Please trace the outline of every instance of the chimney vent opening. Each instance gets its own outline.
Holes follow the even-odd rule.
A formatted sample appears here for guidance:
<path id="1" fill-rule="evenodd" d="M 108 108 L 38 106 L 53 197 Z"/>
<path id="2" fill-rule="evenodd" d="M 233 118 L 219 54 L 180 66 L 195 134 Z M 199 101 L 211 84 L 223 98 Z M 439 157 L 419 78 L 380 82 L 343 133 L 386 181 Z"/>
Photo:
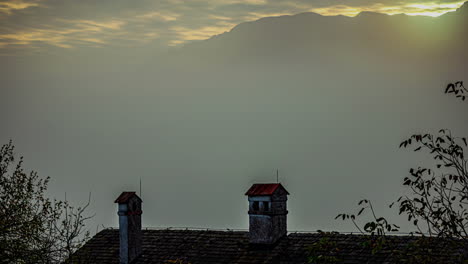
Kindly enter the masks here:
<path id="1" fill-rule="evenodd" d="M 255 211 L 259 211 L 259 201 L 254 201 L 253 204 L 252 208 L 254 212 Z"/>

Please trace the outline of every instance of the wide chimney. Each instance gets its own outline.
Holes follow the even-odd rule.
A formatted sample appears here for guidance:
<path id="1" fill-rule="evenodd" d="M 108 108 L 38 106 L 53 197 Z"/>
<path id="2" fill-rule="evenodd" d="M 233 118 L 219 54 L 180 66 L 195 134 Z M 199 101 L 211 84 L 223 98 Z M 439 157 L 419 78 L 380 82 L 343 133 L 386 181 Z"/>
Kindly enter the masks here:
<path id="1" fill-rule="evenodd" d="M 270 245 L 276 243 L 279 239 L 287 234 L 287 195 L 289 195 L 288 191 L 280 184 L 276 183 L 277 184 L 255 184 L 244 194 L 248 196 L 249 206 L 249 231 L 250 243 L 255 244 L 263 244 Z"/>
<path id="2" fill-rule="evenodd" d="M 115 201 L 118 205 L 119 224 L 120 244 L 120 264 L 129 264 L 141 254 L 142 250 L 142 228 L 141 219 L 142 209 L 142 202 L 141 198 L 137 196 L 135 192 L 123 192 Z"/>

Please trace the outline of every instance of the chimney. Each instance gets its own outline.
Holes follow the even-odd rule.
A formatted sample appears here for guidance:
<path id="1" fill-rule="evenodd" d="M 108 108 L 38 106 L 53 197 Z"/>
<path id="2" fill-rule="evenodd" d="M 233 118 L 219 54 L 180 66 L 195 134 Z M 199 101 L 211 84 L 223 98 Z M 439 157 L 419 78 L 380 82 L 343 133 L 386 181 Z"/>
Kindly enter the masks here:
<path id="1" fill-rule="evenodd" d="M 141 254 L 142 250 L 142 243 L 141 216 L 142 212 L 141 207 L 142 202 L 141 198 L 137 196 L 135 192 L 123 192 L 115 201 L 118 205 L 119 224 L 120 246 L 120 264 L 129 264 Z"/>
<path id="2" fill-rule="evenodd" d="M 255 244 L 263 244 L 270 245 L 276 243 L 279 239 L 287 234 L 287 198 L 288 192 L 281 184 L 277 183 L 278 184 L 255 184 L 244 194 L 248 196 L 249 206 L 249 231 L 250 243 Z"/>

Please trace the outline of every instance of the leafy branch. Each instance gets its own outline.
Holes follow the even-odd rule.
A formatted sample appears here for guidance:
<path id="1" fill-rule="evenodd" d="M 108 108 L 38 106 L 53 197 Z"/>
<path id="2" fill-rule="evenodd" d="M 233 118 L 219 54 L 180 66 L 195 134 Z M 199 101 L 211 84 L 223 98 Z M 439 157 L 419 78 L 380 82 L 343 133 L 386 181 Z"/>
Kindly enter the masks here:
<path id="1" fill-rule="evenodd" d="M 0 258 L 6 263 L 64 263 L 89 237 L 89 233 L 85 229 L 85 222 L 94 216 L 87 216 L 86 211 L 90 203 L 90 195 L 87 203 L 80 207 L 74 207 L 68 201 L 52 200 L 47 197 L 46 192 L 50 178 L 40 178 L 35 171 L 26 173 L 23 168 L 23 156 L 16 162 L 12 141 L 0 147 Z"/>

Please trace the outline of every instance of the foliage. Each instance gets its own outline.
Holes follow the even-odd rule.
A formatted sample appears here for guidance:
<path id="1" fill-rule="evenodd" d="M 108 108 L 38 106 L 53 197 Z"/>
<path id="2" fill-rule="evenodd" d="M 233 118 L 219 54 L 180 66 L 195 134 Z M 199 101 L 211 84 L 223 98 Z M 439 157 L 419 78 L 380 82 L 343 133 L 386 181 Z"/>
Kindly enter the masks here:
<path id="1" fill-rule="evenodd" d="M 319 231 L 321 238 L 316 242 L 312 244 L 309 248 L 309 255 L 308 259 L 309 263 L 320 264 L 324 264 L 339 263 L 340 259 L 336 256 L 340 250 L 336 242 L 331 239 L 331 238 L 334 233 L 326 232 Z"/>
<path id="2" fill-rule="evenodd" d="M 468 201 L 468 173 L 467 160 L 463 152 L 468 146 L 466 137 L 454 137 L 449 129 L 442 129 L 436 134 L 415 134 L 401 143 L 400 147 L 408 148 L 415 145 L 414 151 L 418 152 L 425 151 L 431 155 L 435 162 L 435 167 L 430 168 L 424 167 L 411 168 L 409 172 L 411 176 L 404 178 L 403 185 L 408 187 L 412 191 L 410 195 L 400 197 L 397 201 L 399 205 L 399 214 L 406 214 L 417 229 L 417 233 L 428 233 L 429 236 L 433 236 L 466 240 L 468 233 L 468 213 L 467 209 Z M 464 86 L 462 81 L 448 84 L 445 90 L 445 94 L 453 94 L 464 101 L 468 91 Z"/>
<path id="3" fill-rule="evenodd" d="M 464 81 L 456 81 L 458 82 L 448 84 L 445 91 L 446 94 L 451 93 L 452 93 L 458 98 L 459 98 L 464 101 L 466 98 L 466 94 L 468 94 L 468 89 L 465 88 L 463 82 Z"/>
<path id="4" fill-rule="evenodd" d="M 442 241 L 452 247 L 461 248 L 468 238 L 468 162 L 463 152 L 468 146 L 467 139 L 463 137 L 454 137 L 449 129 L 442 129 L 436 134 L 414 134 L 400 144 L 400 148 L 408 148 L 412 146 L 416 152 L 426 151 L 435 161 L 434 167 L 418 167 L 409 169 L 410 176 L 404 178 L 403 185 L 409 189 L 409 194 L 400 197 L 396 202 L 391 204 L 390 208 L 397 202 L 400 215 L 405 214 L 417 230 L 413 233 L 422 235 L 402 248 L 398 249 L 392 249 L 399 263 L 442 263 L 434 253 L 434 250 L 440 250 Z M 373 254 L 391 246 L 387 241 L 387 232 L 395 232 L 399 230 L 398 226 L 391 224 L 383 217 L 377 217 L 371 202 L 365 199 L 358 202 L 361 207 L 357 214 L 340 213 L 335 219 L 350 220 L 362 234 L 370 235 L 368 240 L 363 244 L 364 248 L 371 249 Z M 464 101 L 468 92 L 461 81 L 448 84 L 445 90 L 445 94 L 452 94 Z M 371 219 L 361 229 L 355 219 L 361 215 L 367 210 L 371 211 Z"/>
<path id="5" fill-rule="evenodd" d="M 364 235 L 370 235 L 368 240 L 363 243 L 362 245 L 364 249 L 370 249 L 372 254 L 374 254 L 381 250 L 386 244 L 386 232 L 397 232 L 400 227 L 394 224 L 389 223 L 384 217 L 377 217 L 371 201 L 364 199 L 357 204 L 361 207 L 357 214 L 347 214 L 343 213 L 336 216 L 334 219 L 351 220 L 360 233 Z M 364 228 L 360 228 L 356 221 L 356 217 L 361 216 L 366 210 L 370 210 L 372 217 L 373 218 L 362 227 Z"/>
<path id="6" fill-rule="evenodd" d="M 72 253 L 82 245 L 89 237 L 89 233 L 84 231 L 84 224 L 91 216 L 83 216 L 89 204 L 89 200 L 84 206 L 75 208 L 66 201 L 52 200 L 46 196 L 49 178 L 40 178 L 36 172 L 25 172 L 23 168 L 23 156 L 16 160 L 14 153 L 14 147 L 11 141 L 0 148 L 0 258 L 7 263 L 61 263 L 70 257 Z"/>
<path id="7" fill-rule="evenodd" d="M 468 174 L 467 161 L 464 156 L 464 148 L 468 146 L 465 138 L 454 137 L 449 130 L 442 129 L 437 136 L 429 134 L 417 134 L 413 135 L 408 139 L 402 142 L 400 146 L 407 147 L 414 145 L 418 145 L 413 151 L 418 151 L 427 150 L 436 162 L 436 168 L 427 168 L 423 167 L 413 168 L 409 170 L 411 176 L 404 178 L 403 185 L 407 186 L 411 191 L 411 196 L 403 196 L 398 199 L 399 205 L 399 214 L 405 213 L 408 217 L 408 220 L 413 222 L 419 233 L 427 233 L 431 236 L 449 237 L 466 239 L 468 234 L 468 212 L 466 208 L 468 204 Z M 419 224 L 422 219 L 423 225 Z"/>
<path id="8" fill-rule="evenodd" d="M 357 215 L 351 214 L 338 214 L 334 219 L 342 218 L 342 220 L 350 219 L 358 230 L 363 234 L 368 233 L 366 234 L 384 236 L 386 232 L 394 232 L 399 230 L 399 226 L 392 224 L 388 223 L 384 217 L 377 217 L 373 207 L 371 201 L 367 200 L 368 199 L 364 199 L 358 202 L 361 207 Z M 363 228 L 365 230 L 363 231 L 356 222 L 356 216 L 360 216 L 366 209 L 370 210 L 372 214 L 373 220 L 366 223 Z"/>
<path id="9" fill-rule="evenodd" d="M 454 137 L 450 130 L 442 129 L 435 135 L 429 133 L 412 135 L 401 143 L 400 147 L 407 148 L 415 145 L 414 151 L 419 152 L 424 150 L 431 155 L 435 162 L 435 167 L 418 167 L 409 169 L 410 176 L 404 178 L 403 185 L 409 189 L 410 193 L 400 197 L 397 201 L 399 209 L 399 214 L 405 214 L 417 229 L 415 233 L 433 236 L 466 240 L 468 236 L 468 184 L 468 172 L 467 161 L 463 151 L 468 145 L 466 137 Z M 376 230 L 378 235 L 385 235 L 384 231 L 397 231 L 397 227 L 393 230 L 384 218 L 376 218 L 372 205 L 368 204 L 375 219 L 364 226 L 364 231 L 372 233 Z M 453 93 L 456 97 L 465 100 L 466 89 L 461 81 L 446 85 L 445 94 Z M 340 214 L 343 220 L 350 218 L 362 233 L 356 223 L 354 215 Z M 366 199 L 359 203 L 368 203 Z M 364 211 L 363 207 L 358 214 L 359 215 Z"/>

